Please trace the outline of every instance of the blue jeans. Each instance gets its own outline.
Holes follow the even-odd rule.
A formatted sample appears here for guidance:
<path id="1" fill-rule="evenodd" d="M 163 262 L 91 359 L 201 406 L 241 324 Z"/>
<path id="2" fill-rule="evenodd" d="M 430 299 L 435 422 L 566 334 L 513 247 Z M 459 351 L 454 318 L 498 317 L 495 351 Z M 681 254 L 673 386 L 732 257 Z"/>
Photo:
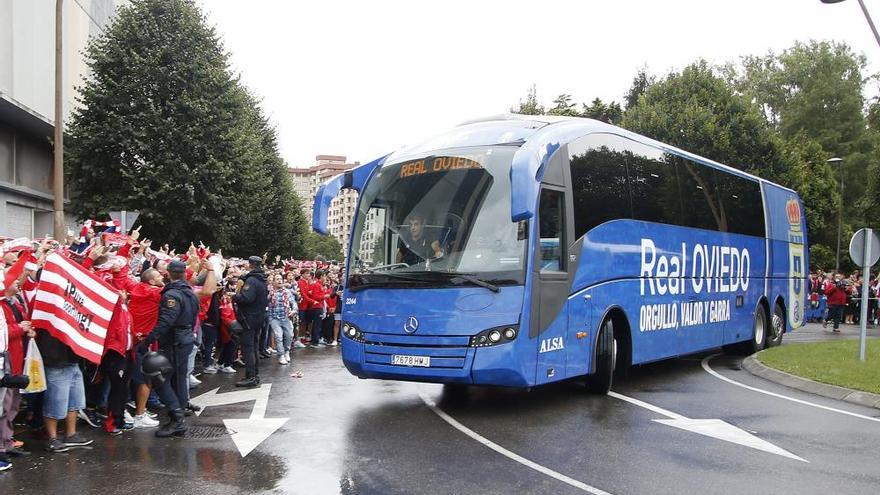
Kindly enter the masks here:
<path id="1" fill-rule="evenodd" d="M 268 321 L 268 317 L 263 320 L 262 325 L 258 330 L 259 332 L 259 337 L 258 341 L 259 345 L 258 351 L 262 352 L 269 348 L 270 337 L 271 331 Z"/>
<path id="2" fill-rule="evenodd" d="M 322 329 L 322 320 L 321 316 L 324 311 L 321 309 L 309 309 L 306 314 L 306 321 L 308 321 L 311 333 L 311 345 L 317 345 L 321 337 Z"/>
<path id="3" fill-rule="evenodd" d="M 276 350 L 281 354 L 288 354 L 290 353 L 293 334 L 292 324 L 288 318 L 277 319 L 275 318 L 269 318 L 269 325 L 274 335 Z"/>
<path id="4" fill-rule="evenodd" d="M 47 389 L 44 397 L 43 412 L 44 417 L 59 420 L 66 418 L 68 412 L 80 410 L 86 408 L 83 376 L 78 365 L 74 364 L 60 367 L 45 367 Z"/>
<path id="5" fill-rule="evenodd" d="M 215 361 L 213 357 L 213 353 L 218 337 L 218 329 L 213 324 L 202 323 L 203 341 L 202 351 L 203 357 L 203 366 L 206 367 L 213 365 Z"/>

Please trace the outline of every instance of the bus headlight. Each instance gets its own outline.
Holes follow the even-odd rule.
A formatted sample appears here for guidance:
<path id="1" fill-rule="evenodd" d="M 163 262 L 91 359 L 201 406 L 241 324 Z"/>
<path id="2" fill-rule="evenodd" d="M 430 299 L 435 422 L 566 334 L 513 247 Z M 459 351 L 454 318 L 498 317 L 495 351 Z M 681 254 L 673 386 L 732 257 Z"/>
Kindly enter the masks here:
<path id="1" fill-rule="evenodd" d="M 505 326 L 501 327 L 491 328 L 474 335 L 469 339 L 469 347 L 485 347 L 504 344 L 514 341 L 518 334 L 518 328 L 515 326 Z"/>
<path id="2" fill-rule="evenodd" d="M 363 343 L 365 340 L 363 332 L 359 328 L 352 324 L 346 322 L 342 324 L 342 334 L 352 340 Z"/>

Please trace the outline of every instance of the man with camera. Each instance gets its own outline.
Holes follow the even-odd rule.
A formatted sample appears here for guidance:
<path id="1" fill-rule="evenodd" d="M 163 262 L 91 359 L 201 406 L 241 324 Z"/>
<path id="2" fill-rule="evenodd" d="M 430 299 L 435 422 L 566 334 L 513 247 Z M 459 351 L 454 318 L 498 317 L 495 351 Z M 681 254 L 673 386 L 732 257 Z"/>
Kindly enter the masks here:
<path id="1" fill-rule="evenodd" d="M 239 387 L 255 387 L 260 385 L 260 379 L 257 364 L 258 341 L 261 329 L 267 317 L 268 295 L 267 279 L 262 267 L 262 258 L 252 255 L 248 260 L 250 270 L 238 283 L 238 291 L 232 298 L 236 308 L 236 318 L 242 329 L 240 336 L 241 347 L 246 369 L 246 378 L 235 384 Z"/>
<path id="2" fill-rule="evenodd" d="M 844 308 L 846 307 L 848 296 L 851 292 L 851 288 L 840 272 L 834 274 L 833 278 L 826 281 L 823 291 L 827 297 L 828 307 L 828 315 L 823 324 L 823 328 L 826 328 L 829 319 L 833 320 L 833 332 L 839 332 L 839 325 L 843 315 Z"/>

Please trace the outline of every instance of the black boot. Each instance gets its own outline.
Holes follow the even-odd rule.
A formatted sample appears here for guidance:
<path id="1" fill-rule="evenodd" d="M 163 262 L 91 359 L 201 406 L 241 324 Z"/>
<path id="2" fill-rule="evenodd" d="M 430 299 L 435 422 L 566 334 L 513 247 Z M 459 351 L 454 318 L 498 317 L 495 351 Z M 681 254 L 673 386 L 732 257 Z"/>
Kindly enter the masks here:
<path id="1" fill-rule="evenodd" d="M 235 384 L 236 387 L 256 387 L 260 385 L 259 377 L 255 377 L 245 378 L 244 380 L 240 381 Z"/>
<path id="2" fill-rule="evenodd" d="M 187 430 L 187 426 L 185 422 L 185 414 L 183 409 L 176 409 L 169 412 L 170 419 L 169 423 L 163 425 L 160 429 L 156 431 L 155 436 L 160 438 L 164 438 L 174 436 L 183 436 Z"/>

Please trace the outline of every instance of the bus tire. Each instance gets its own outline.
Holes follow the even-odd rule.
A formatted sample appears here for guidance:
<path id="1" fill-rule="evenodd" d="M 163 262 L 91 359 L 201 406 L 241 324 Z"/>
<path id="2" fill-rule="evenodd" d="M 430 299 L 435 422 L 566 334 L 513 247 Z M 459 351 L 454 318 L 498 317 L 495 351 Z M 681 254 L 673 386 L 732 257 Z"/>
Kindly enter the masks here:
<path id="1" fill-rule="evenodd" d="M 591 394 L 602 395 L 607 394 L 611 387 L 616 363 L 616 341 L 614 338 L 614 332 L 612 320 L 608 317 L 600 328 L 600 332 L 597 338 L 596 353 L 594 357 L 595 361 L 595 372 L 585 378 L 585 386 L 587 393 Z"/>
<path id="2" fill-rule="evenodd" d="M 765 348 L 768 332 L 768 328 L 769 324 L 766 310 L 763 304 L 759 304 L 756 309 L 752 335 L 751 339 L 742 343 L 742 353 L 746 355 L 750 355 L 758 352 Z"/>
<path id="3" fill-rule="evenodd" d="M 763 349 L 766 343 L 768 333 L 768 320 L 766 314 L 766 310 L 763 304 L 759 304 L 756 309 L 751 338 L 747 341 L 721 346 L 726 355 L 751 355 Z"/>
<path id="4" fill-rule="evenodd" d="M 782 341 L 785 329 L 785 312 L 782 306 L 778 303 L 774 306 L 774 311 L 769 324 L 766 346 L 768 347 L 772 347 L 780 345 Z"/>

